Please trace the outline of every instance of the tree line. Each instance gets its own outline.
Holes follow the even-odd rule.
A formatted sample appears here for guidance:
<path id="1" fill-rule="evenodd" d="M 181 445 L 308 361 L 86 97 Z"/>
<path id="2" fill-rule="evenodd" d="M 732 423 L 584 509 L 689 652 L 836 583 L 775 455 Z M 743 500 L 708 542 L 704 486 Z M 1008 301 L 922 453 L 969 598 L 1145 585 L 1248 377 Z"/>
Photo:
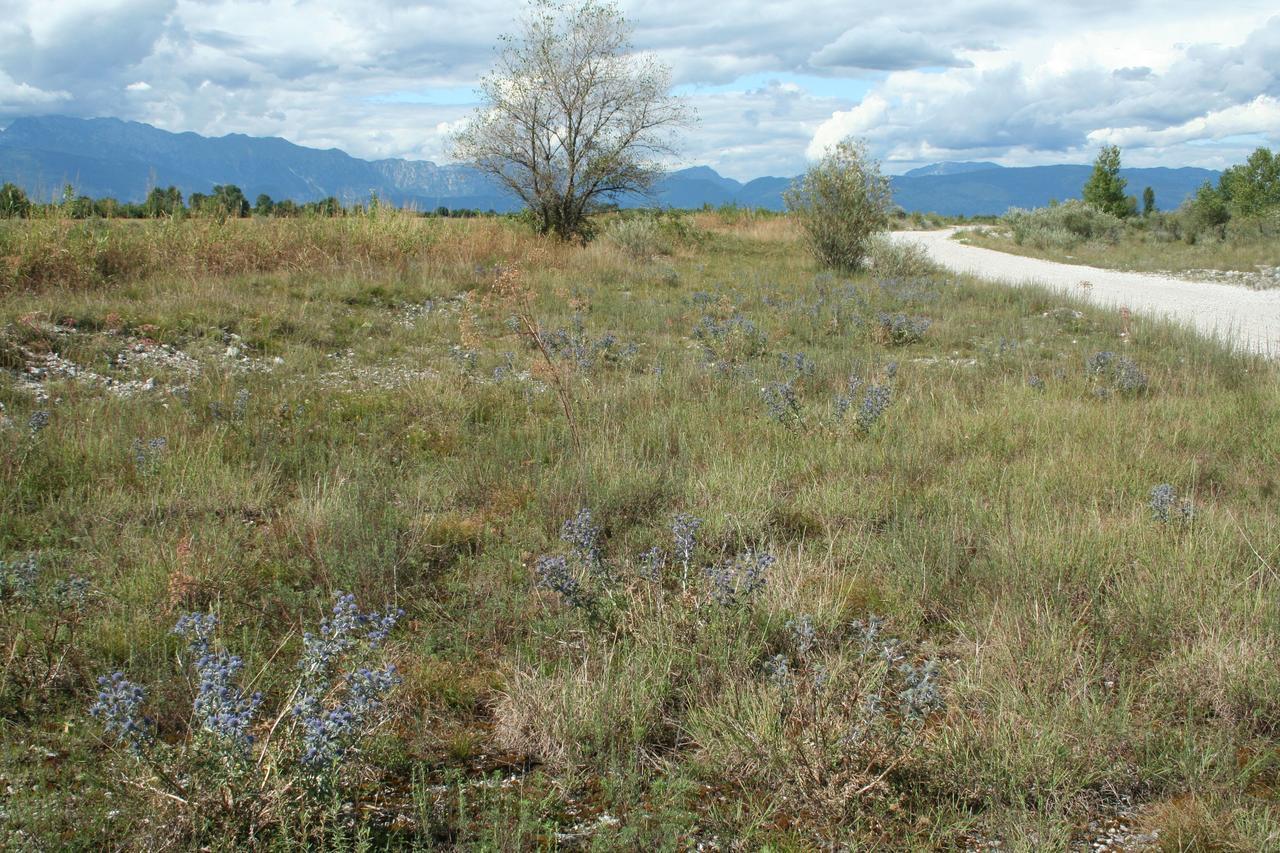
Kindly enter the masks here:
<path id="1" fill-rule="evenodd" d="M 1243 163 L 1223 170 L 1216 185 L 1206 181 L 1186 204 L 1185 210 L 1199 225 L 1221 228 L 1233 219 L 1259 218 L 1280 212 L 1280 155 L 1265 147 L 1259 147 Z M 1127 182 L 1120 174 L 1120 148 L 1113 145 L 1105 145 L 1100 150 L 1090 177 L 1084 186 L 1082 195 L 1084 202 L 1104 212 L 1123 218 L 1138 215 L 1138 200 L 1125 193 Z M 1156 211 L 1155 193 L 1151 187 L 1145 187 L 1142 198 L 1142 216 L 1148 216 Z"/>
<path id="2" fill-rule="evenodd" d="M 76 193 L 72 185 L 66 185 L 59 200 L 47 203 L 33 201 L 21 186 L 8 182 L 0 186 L 0 219 L 54 217 L 81 219 L 105 218 L 118 219 L 146 219 L 194 217 L 225 219 L 257 217 L 291 218 L 302 217 L 335 217 L 366 214 L 386 205 L 374 193 L 367 202 L 344 204 L 335 197 L 300 203 L 290 199 L 275 200 L 268 194 L 259 194 L 251 205 L 241 188 L 233 184 L 215 185 L 210 193 L 193 192 L 187 197 L 175 186 L 152 189 L 143 202 L 121 201 L 111 197 L 96 198 Z M 439 206 L 430 211 L 422 211 L 420 215 L 461 218 L 496 215 L 495 211 Z"/>

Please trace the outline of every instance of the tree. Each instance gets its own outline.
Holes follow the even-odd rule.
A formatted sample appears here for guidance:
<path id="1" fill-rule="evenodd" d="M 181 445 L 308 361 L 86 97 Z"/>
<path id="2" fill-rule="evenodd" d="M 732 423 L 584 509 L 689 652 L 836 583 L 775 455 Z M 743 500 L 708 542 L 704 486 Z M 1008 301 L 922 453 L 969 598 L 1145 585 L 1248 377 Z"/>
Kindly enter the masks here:
<path id="1" fill-rule="evenodd" d="M 173 185 L 165 189 L 153 188 L 144 203 L 144 208 L 148 217 L 155 218 L 163 216 L 172 216 L 181 212 L 183 206 L 182 195 L 179 189 Z"/>
<path id="2" fill-rule="evenodd" d="M 784 201 L 790 214 L 797 219 L 813 252 L 823 263 L 840 269 L 855 270 L 862 266 L 874 237 L 886 228 L 893 203 L 889 180 L 881 174 L 878 162 L 871 157 L 864 142 L 844 140 L 822 158 L 784 192 Z"/>
<path id="3" fill-rule="evenodd" d="M 1219 180 L 1219 192 L 1231 215 L 1244 217 L 1257 216 L 1274 209 L 1280 209 L 1280 155 L 1274 154 L 1267 148 L 1259 147 L 1247 158 L 1246 162 L 1229 168 L 1222 173 Z"/>
<path id="4" fill-rule="evenodd" d="M 1147 186 L 1143 192 L 1143 217 L 1149 216 L 1156 211 L 1155 198 L 1155 193 L 1153 187 Z"/>
<path id="5" fill-rule="evenodd" d="M 262 193 L 257 196 L 253 209 L 254 214 L 258 216 L 270 216 L 274 210 L 275 204 L 268 194 Z"/>
<path id="6" fill-rule="evenodd" d="M 1133 210 L 1133 206 L 1124 193 L 1127 182 L 1120 174 L 1120 150 L 1118 146 L 1104 145 L 1100 150 L 1094 165 L 1093 172 L 1083 188 L 1082 197 L 1086 203 L 1104 212 L 1120 217 L 1127 217 Z"/>
<path id="7" fill-rule="evenodd" d="M 247 199 L 240 188 L 235 185 L 214 185 L 213 194 L 208 202 L 215 216 L 224 217 L 248 217 L 251 208 Z"/>
<path id="8" fill-rule="evenodd" d="M 566 238 L 585 236 L 589 216 L 614 195 L 647 192 L 660 173 L 660 159 L 672 152 L 672 132 L 690 117 L 686 107 L 669 93 L 669 70 L 658 62 L 630 54 L 629 25 L 615 5 L 607 0 L 575 0 L 570 4 L 536 0 L 518 35 L 503 37 L 496 66 L 481 82 L 482 106 L 454 140 L 454 154 L 500 182 L 523 201 L 533 215 L 538 231 Z"/>
<path id="9" fill-rule="evenodd" d="M 0 188 L 0 218 L 24 218 L 30 214 L 31 204 L 24 190 L 20 187 L 12 183 L 6 182 Z"/>

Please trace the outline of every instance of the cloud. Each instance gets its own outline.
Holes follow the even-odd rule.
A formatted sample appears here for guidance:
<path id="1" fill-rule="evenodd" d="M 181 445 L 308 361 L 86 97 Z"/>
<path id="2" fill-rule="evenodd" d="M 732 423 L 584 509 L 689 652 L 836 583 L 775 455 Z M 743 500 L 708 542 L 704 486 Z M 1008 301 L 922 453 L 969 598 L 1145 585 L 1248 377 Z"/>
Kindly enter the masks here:
<path id="1" fill-rule="evenodd" d="M 918 32 L 907 32 L 892 24 L 868 27 L 858 27 L 847 30 L 834 41 L 815 52 L 809 57 L 809 64 L 816 68 L 839 69 L 859 69 L 892 71 L 931 67 L 970 67 L 972 63 L 957 56 L 953 50 L 939 44 L 937 40 Z"/>
<path id="2" fill-rule="evenodd" d="M 834 111 L 815 131 L 806 153 L 812 159 L 846 136 L 863 136 L 888 163 L 912 164 L 923 160 L 1003 158 L 1013 163 L 1087 159 L 1103 141 L 1134 149 L 1138 160 L 1158 154 L 1169 165 L 1220 161 L 1222 152 L 1211 143 L 1250 133 L 1280 139 L 1280 68 L 1273 58 L 1280 54 L 1280 16 L 1242 32 L 1235 43 L 1137 41 L 1116 52 L 1114 33 L 1093 33 L 1094 45 L 1080 34 L 1045 40 L 983 59 L 971 68 L 954 68 L 938 73 L 905 71 L 889 74 L 855 107 Z M 1142 66 L 1110 63 L 1136 54 L 1150 60 Z"/>
<path id="3" fill-rule="evenodd" d="M 27 84 L 16 82 L 0 69 L 0 116 L 14 117 L 22 114 L 33 107 L 48 107 L 71 100 L 72 95 L 65 91 L 46 91 Z"/>
<path id="4" fill-rule="evenodd" d="M 698 5 L 676 0 L 622 0 L 635 25 L 634 44 L 668 64 L 702 118 L 684 137 L 683 162 L 708 163 L 736 177 L 796 173 L 810 156 L 845 133 L 864 135 L 892 167 L 915 165 L 923 159 L 995 159 L 1005 162 L 1088 157 L 1100 134 L 1119 134 L 1133 146 L 1132 158 L 1157 157 L 1174 164 L 1215 161 L 1234 152 L 1227 140 L 1207 146 L 1174 141 L 1233 121 L 1252 126 L 1270 114 L 1250 105 L 1261 96 L 1280 97 L 1274 57 L 1280 54 L 1280 19 L 1266 25 L 1275 0 L 1225 0 L 1206 15 L 1202 0 L 1086 0 L 1060 5 L 1033 0 L 979 0 L 941 5 L 929 0 L 795 0 L 785 3 L 733 0 Z M 446 158 L 449 132 L 471 111 L 466 97 L 491 64 L 498 35 L 511 31 L 519 10 L 503 0 L 363 0 L 105 0 L 0 0 L 0 119 L 41 112 L 137 119 L 169 130 L 283 136 L 300 144 L 342 148 L 363 157 Z"/>
<path id="5" fill-rule="evenodd" d="M 1262 95 L 1247 103 L 1212 111 L 1173 127 L 1154 129 L 1140 127 L 1102 128 L 1089 133 L 1090 142 L 1123 146 L 1164 147 L 1192 141 L 1224 139 L 1228 137 L 1255 134 L 1275 134 L 1280 127 L 1280 99 L 1266 95 Z"/>

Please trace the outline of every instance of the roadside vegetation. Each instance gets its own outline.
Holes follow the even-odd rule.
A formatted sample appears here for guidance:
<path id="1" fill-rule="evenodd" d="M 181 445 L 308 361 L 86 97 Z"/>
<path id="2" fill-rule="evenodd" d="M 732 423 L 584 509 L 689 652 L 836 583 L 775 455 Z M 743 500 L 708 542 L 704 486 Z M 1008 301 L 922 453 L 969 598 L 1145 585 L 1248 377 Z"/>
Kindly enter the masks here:
<path id="1" fill-rule="evenodd" d="M 1083 192 L 1083 200 L 1070 200 L 1034 210 L 1011 209 L 995 226 L 964 230 L 957 238 L 980 246 L 1058 261 L 1125 270 L 1171 273 L 1225 280 L 1260 288 L 1280 287 L 1280 158 L 1259 147 L 1244 163 L 1224 171 L 1216 187 L 1206 183 L 1195 196 L 1171 211 L 1159 211 L 1149 187 L 1144 190 L 1141 210 L 1136 197 L 1125 195 L 1125 182 L 1119 175 L 1119 149 L 1105 147 Z"/>
<path id="2" fill-rule="evenodd" d="M 792 219 L 733 212 L 605 218 L 588 246 L 535 236 L 518 222 L 367 215 L 361 220 L 93 223 L 100 245 L 128 245 L 154 260 L 104 275 L 11 276 L 0 302 L 4 463 L 0 469 L 0 847 L 156 849 L 278 847 L 554 848 L 811 847 L 1064 849 L 1114 817 L 1167 849 L 1266 849 L 1277 844 L 1280 725 L 1277 478 L 1276 367 L 1150 320 L 1116 316 L 1038 289 L 1008 289 L 927 271 L 883 276 L 873 247 L 868 271 L 837 274 L 817 264 Z M 78 222 L 4 223 L 4 259 L 58 257 Z M 251 261 L 214 265 L 198 250 L 213 227 L 219 251 Z"/>

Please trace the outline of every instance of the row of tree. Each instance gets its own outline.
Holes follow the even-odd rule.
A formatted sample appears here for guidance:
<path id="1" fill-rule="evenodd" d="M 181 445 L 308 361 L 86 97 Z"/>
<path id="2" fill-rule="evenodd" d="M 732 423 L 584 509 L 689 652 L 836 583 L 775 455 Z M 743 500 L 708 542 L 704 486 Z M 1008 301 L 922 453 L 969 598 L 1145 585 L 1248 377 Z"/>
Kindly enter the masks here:
<path id="1" fill-rule="evenodd" d="M 112 197 L 96 198 L 77 194 L 70 185 L 66 186 L 60 201 L 44 204 L 32 201 L 22 188 L 12 183 L 5 183 L 0 188 L 0 219 L 57 216 L 79 219 L 102 218 L 178 218 L 189 216 L 216 218 L 221 220 L 253 216 L 287 218 L 306 216 L 317 217 L 334 217 L 365 214 L 383 205 L 375 195 L 366 203 L 343 205 L 335 196 L 302 204 L 289 199 L 276 201 L 266 194 L 259 194 L 252 205 L 239 187 L 231 184 L 214 186 L 210 194 L 195 192 L 185 199 L 182 192 L 175 186 L 152 189 L 143 202 L 122 202 Z M 422 215 L 465 218 L 496 214 L 493 210 L 456 209 L 440 206 Z"/>
<path id="2" fill-rule="evenodd" d="M 1233 218 L 1259 217 L 1280 211 L 1280 155 L 1260 146 L 1243 163 L 1229 168 L 1220 175 L 1217 185 L 1206 181 L 1187 205 L 1189 213 L 1203 225 L 1222 226 Z M 1083 188 L 1082 197 L 1087 204 L 1121 218 L 1137 215 L 1138 210 L 1137 198 L 1125 194 L 1127 180 L 1120 175 L 1121 157 L 1119 146 L 1105 145 L 1099 152 L 1090 177 Z M 1151 187 L 1146 187 L 1142 200 L 1142 215 L 1149 215 L 1155 211 L 1155 195 Z"/>

